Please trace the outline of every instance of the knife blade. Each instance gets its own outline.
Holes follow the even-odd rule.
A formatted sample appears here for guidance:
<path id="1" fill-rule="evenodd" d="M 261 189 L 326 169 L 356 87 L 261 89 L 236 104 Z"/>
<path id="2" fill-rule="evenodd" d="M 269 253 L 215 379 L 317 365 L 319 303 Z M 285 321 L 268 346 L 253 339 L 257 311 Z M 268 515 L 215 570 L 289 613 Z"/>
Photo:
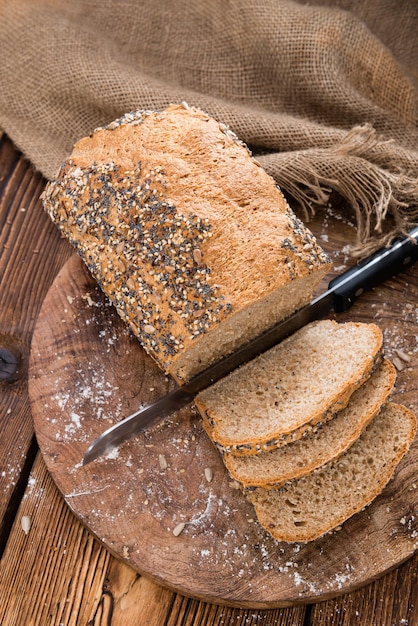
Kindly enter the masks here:
<path id="1" fill-rule="evenodd" d="M 289 317 L 278 323 L 231 354 L 223 358 L 195 376 L 184 385 L 175 389 L 155 402 L 140 409 L 103 432 L 89 447 L 84 455 L 82 463 L 86 465 L 140 431 L 145 429 L 192 402 L 198 393 L 239 367 L 255 358 L 312 321 L 323 318 L 333 312 L 340 313 L 348 310 L 362 293 L 371 289 L 406 269 L 418 259 L 418 225 L 410 231 L 406 237 L 395 240 L 391 246 L 379 250 L 342 274 L 331 280 L 326 291 Z"/>

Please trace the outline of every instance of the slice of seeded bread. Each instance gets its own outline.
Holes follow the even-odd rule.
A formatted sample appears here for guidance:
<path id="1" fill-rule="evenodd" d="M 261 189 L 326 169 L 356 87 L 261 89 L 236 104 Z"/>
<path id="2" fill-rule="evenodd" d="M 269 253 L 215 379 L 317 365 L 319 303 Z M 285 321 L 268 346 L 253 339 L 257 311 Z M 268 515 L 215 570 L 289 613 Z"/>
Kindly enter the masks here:
<path id="1" fill-rule="evenodd" d="M 314 429 L 301 439 L 266 453 L 248 456 L 224 455 L 223 460 L 232 478 L 238 481 L 245 487 L 277 488 L 292 479 L 306 475 L 345 452 L 358 437 L 370 421 L 375 417 L 393 389 L 396 378 L 396 370 L 389 360 L 384 359 L 381 365 L 363 385 L 352 395 L 346 408 L 341 410 L 334 418 L 318 429 Z"/>
<path id="2" fill-rule="evenodd" d="M 204 426 L 215 445 L 222 451 L 240 455 L 250 455 L 271 450 L 301 437 L 305 431 L 327 421 L 346 406 L 352 393 L 368 378 L 381 361 L 382 332 L 376 325 L 351 322 L 340 323 L 330 320 L 321 320 L 307 325 L 276 346 L 202 392 L 195 398 L 195 403 L 203 418 Z"/>
<path id="3" fill-rule="evenodd" d="M 417 424 L 414 414 L 404 406 L 392 403 L 387 403 L 364 431 L 358 440 L 339 458 L 328 463 L 307 476 L 294 480 L 277 490 L 268 490 L 260 488 L 248 492 L 247 497 L 253 503 L 259 523 L 277 540 L 288 542 L 306 542 L 316 539 L 334 529 L 369 504 L 380 493 L 391 478 L 398 463 L 408 450 L 415 436 Z"/>

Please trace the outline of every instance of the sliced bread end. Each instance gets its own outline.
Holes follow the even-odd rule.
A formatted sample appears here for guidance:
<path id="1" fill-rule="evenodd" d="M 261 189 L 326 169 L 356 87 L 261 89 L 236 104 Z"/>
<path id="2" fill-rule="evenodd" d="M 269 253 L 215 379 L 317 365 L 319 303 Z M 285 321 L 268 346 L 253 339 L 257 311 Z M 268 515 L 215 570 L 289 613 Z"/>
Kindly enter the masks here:
<path id="1" fill-rule="evenodd" d="M 388 403 L 369 425 L 358 440 L 338 459 L 327 464 L 307 476 L 290 482 L 280 489 L 276 490 L 255 489 L 247 494 L 248 499 L 253 503 L 257 517 L 261 525 L 277 540 L 287 542 L 306 542 L 314 540 L 335 529 L 374 500 L 390 480 L 398 463 L 407 452 L 416 434 L 417 424 L 415 415 L 404 406 L 392 403 Z"/>

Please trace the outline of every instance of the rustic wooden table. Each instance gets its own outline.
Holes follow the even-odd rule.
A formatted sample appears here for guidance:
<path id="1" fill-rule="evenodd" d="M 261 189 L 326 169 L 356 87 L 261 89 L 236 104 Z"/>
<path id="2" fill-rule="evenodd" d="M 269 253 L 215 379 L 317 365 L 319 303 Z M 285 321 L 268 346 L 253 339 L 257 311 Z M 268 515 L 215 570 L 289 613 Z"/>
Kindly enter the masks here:
<path id="1" fill-rule="evenodd" d="M 47 292 L 60 270 L 73 253 L 69 244 L 62 239 L 43 211 L 39 197 L 46 182 L 18 152 L 4 134 L 0 141 L 0 481 L 0 620 L 1 626 L 46 625 L 178 626 L 285 626 L 363 625 L 368 626 L 418 626 L 418 555 L 413 556 L 397 568 L 355 591 L 313 603 L 268 609 L 236 608 L 202 602 L 161 587 L 114 556 L 85 528 L 70 510 L 47 469 L 36 440 L 28 393 L 28 371 L 31 342 L 36 321 Z M 417 284 L 417 268 L 412 268 L 407 276 Z"/>

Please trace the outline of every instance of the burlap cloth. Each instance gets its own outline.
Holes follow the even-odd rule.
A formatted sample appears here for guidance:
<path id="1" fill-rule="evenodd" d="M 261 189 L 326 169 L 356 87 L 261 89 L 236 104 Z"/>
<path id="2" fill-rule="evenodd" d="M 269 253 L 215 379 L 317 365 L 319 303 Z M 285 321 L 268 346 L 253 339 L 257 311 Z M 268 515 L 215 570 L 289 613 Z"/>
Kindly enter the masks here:
<path id="1" fill-rule="evenodd" d="M 0 0 L 0 126 L 38 169 L 49 179 L 69 154 L 75 141 L 96 128 L 134 109 L 161 109 L 170 103 L 182 101 L 200 107 L 231 127 L 283 189 L 292 204 L 300 203 L 305 217 L 337 195 L 341 210 L 354 212 L 358 223 L 358 248 L 363 254 L 386 240 L 387 232 L 396 234 L 418 220 L 418 49 L 417 44 L 418 0 L 316 0 L 310 2 L 277 0 Z"/>

